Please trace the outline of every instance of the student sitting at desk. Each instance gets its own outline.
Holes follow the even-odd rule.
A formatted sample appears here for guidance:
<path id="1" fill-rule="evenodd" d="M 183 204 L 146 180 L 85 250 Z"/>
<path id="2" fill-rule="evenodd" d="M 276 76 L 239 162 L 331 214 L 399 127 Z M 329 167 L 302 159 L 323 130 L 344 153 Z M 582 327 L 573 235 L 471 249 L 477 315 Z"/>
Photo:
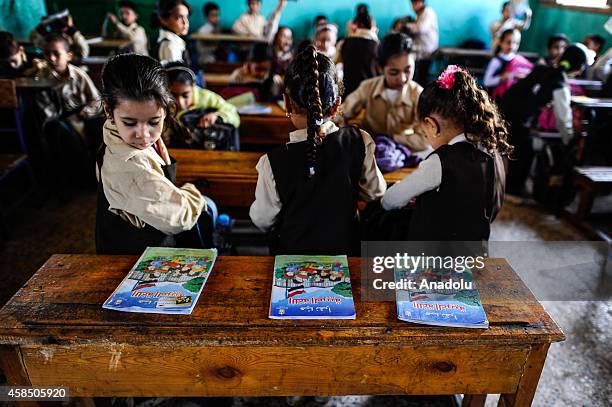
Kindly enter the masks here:
<path id="1" fill-rule="evenodd" d="M 133 52 L 144 55 L 148 55 L 148 40 L 144 28 L 137 23 L 138 17 L 137 7 L 133 1 L 119 1 L 119 8 L 120 20 L 113 13 L 108 13 L 102 31 L 102 37 L 119 38 L 127 39 L 131 42 L 127 48 L 126 52 Z M 115 31 L 109 36 L 107 24 L 108 20 L 114 25 Z"/>
<path id="2" fill-rule="evenodd" d="M 417 115 L 417 103 L 422 90 L 421 86 L 412 80 L 415 64 L 415 58 L 411 48 L 412 42 L 404 33 L 388 34 L 383 40 L 379 48 L 379 64 L 383 69 L 383 75 L 363 81 L 357 89 L 346 98 L 341 109 L 345 120 L 356 117 L 365 107 L 365 118 L 361 125 L 365 130 L 373 134 L 386 134 L 397 142 L 406 145 L 414 152 L 421 152 L 428 148 L 429 144 L 418 128 Z"/>
<path id="3" fill-rule="evenodd" d="M 29 76 L 34 73 L 39 69 L 41 61 L 34 59 L 29 59 L 22 45 L 21 47 L 10 32 L 0 31 L 0 79 L 12 79 L 24 76 Z"/>
<path id="4" fill-rule="evenodd" d="M 196 77 L 194 72 L 185 66 L 179 63 L 171 63 L 165 67 L 168 76 L 169 86 L 171 92 L 176 102 L 177 108 L 177 120 L 187 111 L 195 109 L 204 109 L 209 112 L 200 117 L 197 127 L 206 128 L 211 126 L 220 121 L 233 127 L 238 128 L 240 124 L 240 119 L 236 109 L 233 105 L 227 102 L 219 95 L 206 89 L 202 89 L 196 85 Z M 181 144 L 181 141 L 173 139 L 169 141 L 170 146 Z"/>
<path id="5" fill-rule="evenodd" d="M 84 57 L 89 56 L 89 46 L 85 38 L 76 27 L 72 17 L 67 9 L 63 11 L 49 16 L 42 17 L 40 23 L 30 34 L 30 40 L 35 47 L 42 49 L 45 45 L 45 39 L 47 35 L 54 33 L 62 36 L 67 40 L 72 52 L 74 64 L 79 65 Z"/>
<path id="6" fill-rule="evenodd" d="M 282 76 L 284 76 L 286 70 L 293 57 L 292 47 L 293 45 L 293 33 L 289 27 L 281 26 L 278 30 L 274 37 L 273 44 L 273 73 Z"/>
<path id="7" fill-rule="evenodd" d="M 191 14 L 191 6 L 184 0 L 160 0 L 158 4 L 158 9 L 152 20 L 152 24 L 155 28 L 159 27 L 159 36 L 157 41 L 156 50 L 153 54 L 162 64 L 177 61 L 190 65 L 190 59 L 187 50 L 185 41 L 182 37 L 188 34 L 189 28 L 189 17 Z"/>
<path id="8" fill-rule="evenodd" d="M 289 134 L 289 143 L 261 157 L 256 167 L 259 174 L 255 195 L 255 200 L 250 209 L 250 216 L 254 224 L 271 235 L 271 252 L 281 254 L 358 254 L 360 240 L 357 202 L 360 196 L 369 202 L 382 196 L 386 188 L 386 183 L 374 159 L 375 144 L 369 134 L 355 127 L 337 128 L 331 120 L 338 112 L 342 90 L 332 61 L 309 44 L 291 63 L 285 77 L 285 92 L 284 97 L 287 113 L 297 130 Z"/>
<path id="9" fill-rule="evenodd" d="M 493 99 L 497 100 L 513 85 L 520 79 L 528 75 L 533 68 L 533 64 L 517 52 L 519 48 L 521 39 L 521 34 L 519 30 L 515 29 L 510 29 L 501 34 L 499 45 L 495 51 L 495 55 L 488 64 L 484 77 L 484 86 L 490 89 Z"/>
<path id="10" fill-rule="evenodd" d="M 80 68 L 70 63 L 72 56 L 68 42 L 64 36 L 57 34 L 49 34 L 46 39 L 44 50 L 46 61 L 38 75 L 43 78 L 55 79 L 62 84 L 59 92 L 61 105 L 56 112 L 47 111 L 46 114 L 55 116 L 48 119 L 44 126 L 44 131 L 47 142 L 54 157 L 53 162 L 56 168 L 58 181 L 63 182 L 68 174 L 76 176 L 79 182 L 87 183 L 93 179 L 92 155 L 100 141 L 100 134 L 97 128 L 88 127 L 88 123 L 95 124 L 100 119 L 102 111 L 99 101 L 99 95 L 98 91 L 88 74 Z M 61 188 L 69 185 L 60 185 Z"/>
<path id="11" fill-rule="evenodd" d="M 97 156 L 97 166 L 99 182 L 96 221 L 96 250 L 98 254 L 140 254 L 148 246 L 192 247 L 209 246 L 209 236 L 201 240 L 197 236 L 205 233 L 210 236 L 212 225 L 207 214 L 207 202 L 194 185 L 185 183 L 181 188 L 175 185 L 176 171 L 176 162 L 172 160 L 161 137 L 164 128 L 175 120 L 171 113 L 174 108 L 174 100 L 169 90 L 166 73 L 156 60 L 137 54 L 122 54 L 109 59 L 103 70 L 103 104 L 107 119 L 104 125 L 103 144 Z M 186 234 L 197 226 L 201 233 Z"/>
<path id="12" fill-rule="evenodd" d="M 546 104 L 552 102 L 557 127 L 565 144 L 569 143 L 573 136 L 573 129 L 570 88 L 567 81 L 569 76 L 574 76 L 582 72 L 586 66 L 587 58 L 587 48 L 582 44 L 575 44 L 566 49 L 557 67 L 537 65 L 531 73 L 508 90 L 500 100 L 500 107 L 510 126 L 511 143 L 515 148 L 514 160 L 510 160 L 508 172 L 507 192 L 513 195 L 522 196 L 531 165 L 533 153 L 532 141 L 530 135 L 530 129 L 534 120 Z"/>
<path id="13" fill-rule="evenodd" d="M 547 56 L 539 59 L 538 62 L 539 65 L 556 66 L 558 63 L 565 50 L 569 44 L 569 40 L 566 35 L 561 33 L 551 35 L 548 39 L 547 46 Z"/>
<path id="14" fill-rule="evenodd" d="M 220 17 L 220 8 L 215 2 L 208 2 L 202 8 L 205 24 L 198 29 L 197 33 L 202 35 L 221 34 Z M 217 47 L 204 44 L 202 41 L 196 41 L 196 48 L 198 55 L 198 62 L 200 66 L 208 63 L 212 63 L 216 61 L 215 51 L 217 50 Z"/>
<path id="15" fill-rule="evenodd" d="M 491 35 L 491 49 L 496 49 L 500 42 L 500 38 L 504 31 L 512 29 L 517 29 L 520 31 L 524 31 L 529 28 L 531 21 L 532 13 L 531 9 L 527 7 L 524 11 L 525 20 L 522 20 L 517 18 L 514 14 L 513 6 L 511 1 L 505 1 L 502 6 L 502 19 L 493 23 L 492 24 L 490 29 Z"/>
<path id="16" fill-rule="evenodd" d="M 261 6 L 261 0 L 247 0 L 248 11 L 240 16 L 233 25 L 232 30 L 235 34 L 248 36 L 256 38 L 260 38 L 270 43 L 277 30 L 282 11 L 286 5 L 286 0 L 279 0 L 277 6 L 267 20 L 260 12 Z"/>
<path id="17" fill-rule="evenodd" d="M 280 95 L 282 87 L 282 78 L 278 75 L 272 73 L 273 58 L 272 47 L 264 43 L 256 43 L 251 48 L 245 64 L 241 67 L 234 70 L 229 77 L 229 81 L 231 85 L 244 85 L 245 89 L 251 87 L 256 88 L 259 93 L 259 99 L 268 99 Z"/>
<path id="18" fill-rule="evenodd" d="M 316 30 L 314 37 L 314 44 L 319 52 L 321 52 L 331 59 L 334 60 L 336 56 L 337 49 L 336 48 L 337 38 L 337 34 L 338 30 L 336 26 L 332 24 L 326 24 L 318 26 Z"/>
<path id="19" fill-rule="evenodd" d="M 474 241 L 489 240 L 490 225 L 501 207 L 503 201 L 504 181 L 502 156 L 512 153 L 512 148 L 507 142 L 507 128 L 497 109 L 485 91 L 479 88 L 475 80 L 467 71 L 451 65 L 434 81 L 426 86 L 418 101 L 418 113 L 423 131 L 435 151 L 426 158 L 413 173 L 388 189 L 382 200 L 382 207 L 387 210 L 403 208 L 416 198 L 404 239 L 418 241 Z"/>

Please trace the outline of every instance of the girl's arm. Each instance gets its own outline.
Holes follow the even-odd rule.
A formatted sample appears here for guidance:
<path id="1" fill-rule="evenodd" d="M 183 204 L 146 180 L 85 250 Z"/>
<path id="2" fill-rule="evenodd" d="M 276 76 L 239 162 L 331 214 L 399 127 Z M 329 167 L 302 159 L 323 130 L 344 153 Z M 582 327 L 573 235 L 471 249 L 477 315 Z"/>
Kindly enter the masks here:
<path id="1" fill-rule="evenodd" d="M 387 185 L 383 175 L 377 165 L 375 159 L 375 152 L 376 146 L 371 136 L 365 131 L 361 130 L 361 134 L 365 145 L 365 155 L 363 164 L 361 177 L 359 185 L 360 189 L 360 197 L 367 202 L 381 198 L 387 189 Z"/>
<path id="2" fill-rule="evenodd" d="M 553 109 L 555 116 L 556 125 L 560 132 L 563 142 L 567 145 L 573 136 L 573 128 L 571 104 L 571 94 L 568 86 L 564 86 L 553 91 Z"/>
<path id="3" fill-rule="evenodd" d="M 490 61 L 487 67 L 484 78 L 484 86 L 489 87 L 494 87 L 499 85 L 501 81 L 501 74 L 497 72 L 501 69 L 501 62 L 499 58 L 493 57 Z"/>
<path id="4" fill-rule="evenodd" d="M 341 107 L 341 111 L 344 118 L 346 120 L 356 117 L 358 115 L 365 105 L 367 100 L 370 96 L 364 87 L 364 83 L 363 81 L 357 89 L 347 96 Z"/>
<path id="5" fill-rule="evenodd" d="M 196 87 L 195 92 L 201 92 L 202 99 L 196 104 L 195 108 L 215 109 L 217 115 L 223 118 L 224 123 L 229 124 L 237 128 L 240 126 L 240 119 L 236 107 L 226 101 L 220 96 L 214 92 L 199 88 Z"/>
<path id="6" fill-rule="evenodd" d="M 250 208 L 249 214 L 252 221 L 257 227 L 263 231 L 267 231 L 272 228 L 281 209 L 282 205 L 276 187 L 274 178 L 268 157 L 267 155 L 263 155 L 257 163 L 256 168 L 259 174 L 255 194 L 255 200 Z"/>
<path id="7" fill-rule="evenodd" d="M 437 154 L 432 154 L 428 159 L 424 160 L 414 172 L 388 189 L 382 200 L 382 206 L 385 210 L 398 209 L 404 207 L 409 203 L 411 199 L 436 188 L 441 185 L 442 169 L 440 160 Z"/>

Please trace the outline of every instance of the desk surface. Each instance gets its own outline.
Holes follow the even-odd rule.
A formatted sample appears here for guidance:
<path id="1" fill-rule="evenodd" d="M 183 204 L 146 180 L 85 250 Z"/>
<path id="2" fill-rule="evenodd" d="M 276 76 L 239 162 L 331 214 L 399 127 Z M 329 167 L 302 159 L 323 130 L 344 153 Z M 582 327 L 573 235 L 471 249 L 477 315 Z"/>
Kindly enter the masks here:
<path id="1" fill-rule="evenodd" d="M 563 340 L 565 336 L 504 259 L 490 259 L 484 270 L 474 276 L 490 325 L 487 330 L 434 327 L 401 322 L 397 319 L 395 302 L 361 302 L 360 258 L 349 259 L 357 316 L 356 320 L 269 320 L 268 313 L 274 257 L 220 257 L 192 314 L 183 316 L 125 313 L 101 309 L 102 305 L 137 260 L 136 256 L 53 255 L 0 311 L 0 344 L 39 343 L 83 343 L 88 341 L 133 343 L 179 343 L 184 341 L 210 346 L 234 344 L 242 346 L 249 344 L 266 345 L 282 344 L 307 345 L 326 343 L 326 345 L 392 343 L 409 345 L 459 342 L 465 343 L 543 343 Z"/>
<path id="2" fill-rule="evenodd" d="M 259 159 L 264 153 L 256 152 L 240 152 L 218 151 L 195 150 L 185 149 L 170 149 L 170 155 L 177 160 L 177 181 L 180 183 L 190 181 L 197 179 L 205 179 L 210 181 L 217 180 L 238 180 L 245 184 L 248 181 L 255 183 L 257 179 L 258 174 L 255 167 Z M 412 172 L 414 168 L 404 168 L 383 175 L 388 184 L 392 184 L 401 180 Z"/>
<path id="3" fill-rule="evenodd" d="M 607 109 L 612 108 L 612 98 L 593 98 L 585 96 L 571 96 L 571 103 L 576 106 L 588 108 L 605 108 Z"/>
<path id="4" fill-rule="evenodd" d="M 10 385 L 31 386 L 69 386 L 71 396 L 252 396 L 382 394 L 468 394 L 469 406 L 484 406 L 486 393 L 501 393 L 500 406 L 520 407 L 531 405 L 550 343 L 563 340 L 564 335 L 527 288 L 504 260 L 494 259 L 487 262 L 487 267 L 474 276 L 490 325 L 486 330 L 437 327 L 402 322 L 397 319 L 395 302 L 361 302 L 360 258 L 349 259 L 357 320 L 270 320 L 268 314 L 274 258 L 270 257 L 219 257 L 192 315 L 163 315 L 128 313 L 105 310 L 100 307 L 138 259 L 133 256 L 55 255 L 26 283 L 0 311 L 0 356 L 0 364 Z"/>
<path id="5" fill-rule="evenodd" d="M 192 33 L 188 38 L 192 40 L 207 42 L 224 42 L 245 43 L 249 43 L 266 42 L 266 40 L 261 38 L 256 38 L 248 36 L 229 34 L 208 34 Z"/>
<path id="6" fill-rule="evenodd" d="M 14 79 L 15 85 L 18 90 L 23 89 L 25 90 L 30 89 L 50 89 L 56 87 L 62 83 L 54 79 L 40 78 L 21 77 Z"/>
<path id="7" fill-rule="evenodd" d="M 469 49 L 465 48 L 445 47 L 437 49 L 436 54 L 440 56 L 457 57 L 492 57 L 493 55 L 492 50 L 482 49 Z M 533 52 L 520 52 L 520 54 L 527 58 L 537 58 L 539 55 Z"/>
<path id="8" fill-rule="evenodd" d="M 86 40 L 86 41 L 90 48 L 102 48 L 117 49 L 127 47 L 130 43 L 130 41 L 126 39 L 96 37 L 95 37 L 94 38 L 90 38 Z"/>

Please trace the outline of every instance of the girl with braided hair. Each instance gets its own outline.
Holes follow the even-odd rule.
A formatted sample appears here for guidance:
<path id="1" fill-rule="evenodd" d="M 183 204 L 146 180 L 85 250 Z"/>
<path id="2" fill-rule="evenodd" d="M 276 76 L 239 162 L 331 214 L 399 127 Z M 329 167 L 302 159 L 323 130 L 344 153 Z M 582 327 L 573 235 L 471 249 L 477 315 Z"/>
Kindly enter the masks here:
<path id="1" fill-rule="evenodd" d="M 512 153 L 512 148 L 507 142 L 507 128 L 497 109 L 485 91 L 477 86 L 474 78 L 466 71 L 451 64 L 437 80 L 427 85 L 420 96 L 417 109 L 421 124 L 421 128 L 434 150 L 419 166 L 416 171 L 389 189 L 383 198 L 382 205 L 385 210 L 403 208 L 416 197 L 405 240 L 434 241 L 475 241 L 488 240 L 491 224 L 502 205 L 505 177 L 501 157 Z"/>
<path id="2" fill-rule="evenodd" d="M 250 209 L 251 220 L 261 229 L 270 232 L 271 252 L 290 254 L 356 254 L 359 250 L 359 224 L 357 214 L 357 201 L 361 198 L 369 202 L 382 196 L 387 186 L 374 158 L 375 145 L 369 134 L 354 127 L 338 128 L 331 120 L 337 113 L 341 102 L 342 86 L 338 78 L 333 62 L 311 44 L 305 47 L 289 65 L 284 81 L 284 97 L 287 114 L 297 130 L 289 134 L 289 142 L 261 157 L 257 165 L 259 175 L 254 202 Z"/>

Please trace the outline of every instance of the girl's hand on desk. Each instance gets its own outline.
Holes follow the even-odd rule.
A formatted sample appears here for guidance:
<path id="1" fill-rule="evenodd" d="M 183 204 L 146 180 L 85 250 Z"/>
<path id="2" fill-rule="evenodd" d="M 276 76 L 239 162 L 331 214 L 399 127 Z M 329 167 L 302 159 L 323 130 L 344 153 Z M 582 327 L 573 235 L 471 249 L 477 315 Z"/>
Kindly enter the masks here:
<path id="1" fill-rule="evenodd" d="M 203 128 L 207 128 L 215 124 L 219 116 L 215 113 L 208 113 L 200 118 L 197 127 Z"/>

